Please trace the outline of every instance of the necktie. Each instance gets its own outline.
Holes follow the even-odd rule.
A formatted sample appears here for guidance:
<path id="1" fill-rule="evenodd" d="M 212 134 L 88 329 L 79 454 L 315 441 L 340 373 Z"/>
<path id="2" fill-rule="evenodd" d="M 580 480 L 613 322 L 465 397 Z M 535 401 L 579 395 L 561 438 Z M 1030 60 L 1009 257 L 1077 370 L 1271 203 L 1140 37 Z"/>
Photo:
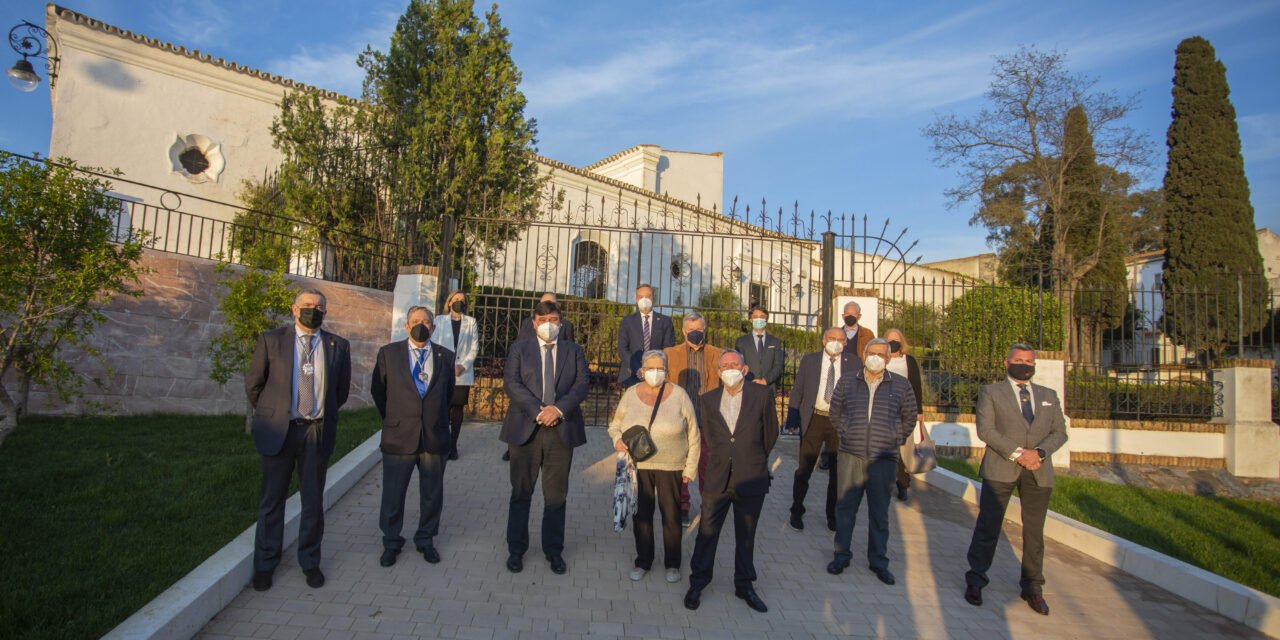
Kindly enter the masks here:
<path id="1" fill-rule="evenodd" d="M 650 327 L 649 316 L 643 316 L 643 350 L 646 351 L 650 350 L 651 336 L 651 331 Z"/>
<path id="2" fill-rule="evenodd" d="M 425 348 L 415 349 L 416 353 L 415 362 L 412 373 L 415 385 L 421 398 L 424 397 L 427 390 L 429 379 L 425 371 L 425 357 L 427 349 Z"/>
<path id="3" fill-rule="evenodd" d="M 1019 384 L 1019 394 L 1023 416 L 1029 425 L 1034 419 L 1034 414 L 1032 410 L 1030 394 L 1026 384 Z"/>
<path id="4" fill-rule="evenodd" d="M 824 401 L 829 405 L 833 396 L 833 393 L 835 385 L 835 379 L 837 375 L 835 365 L 836 359 L 832 358 L 828 361 L 830 362 L 824 389 Z"/>
<path id="5" fill-rule="evenodd" d="M 758 352 L 763 352 L 764 348 L 763 335 L 757 335 L 757 346 Z"/>
<path id="6" fill-rule="evenodd" d="M 298 379 L 298 411 L 300 418 L 310 419 L 316 411 L 314 352 L 314 335 L 301 335 L 299 339 L 302 351 L 301 364 Z"/>
<path id="7" fill-rule="evenodd" d="M 550 405 L 554 403 L 555 397 L 554 364 L 553 345 L 548 344 L 544 346 L 544 359 L 543 382 L 542 401 L 544 405 Z"/>

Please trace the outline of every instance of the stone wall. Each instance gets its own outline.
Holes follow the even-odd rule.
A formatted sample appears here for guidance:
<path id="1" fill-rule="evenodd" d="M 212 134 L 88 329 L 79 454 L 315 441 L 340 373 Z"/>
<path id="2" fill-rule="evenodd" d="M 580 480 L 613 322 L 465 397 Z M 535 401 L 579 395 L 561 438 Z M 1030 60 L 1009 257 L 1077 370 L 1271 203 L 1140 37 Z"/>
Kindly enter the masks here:
<path id="1" fill-rule="evenodd" d="M 216 307 L 223 291 L 218 282 L 224 277 L 215 270 L 217 262 L 147 250 L 140 264 L 151 271 L 141 277 L 142 298 L 118 298 L 105 309 L 106 321 L 96 329 L 92 340 L 113 371 L 108 376 L 96 360 L 81 354 L 67 354 L 88 378 L 103 377 L 102 388 L 87 382 L 83 399 L 64 404 L 44 388 L 31 389 L 32 413 L 78 414 L 83 413 L 142 414 L 159 412 L 207 414 L 240 413 L 246 408 L 242 377 L 237 376 L 223 386 L 209 380 L 208 342 L 225 327 Z M 392 293 L 304 278 L 294 277 L 298 289 L 315 288 L 325 293 L 329 304 L 325 327 L 351 341 L 352 361 L 352 388 L 348 408 L 370 405 L 368 389 L 377 348 L 389 341 Z"/>

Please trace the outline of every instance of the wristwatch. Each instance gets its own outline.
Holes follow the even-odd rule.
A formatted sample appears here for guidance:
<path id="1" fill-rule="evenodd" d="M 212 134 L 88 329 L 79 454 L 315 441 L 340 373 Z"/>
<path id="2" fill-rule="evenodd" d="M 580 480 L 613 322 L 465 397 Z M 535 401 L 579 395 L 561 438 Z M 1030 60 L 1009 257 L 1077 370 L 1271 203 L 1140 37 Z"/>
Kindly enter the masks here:
<path id="1" fill-rule="evenodd" d="M 1043 448 L 1036 447 L 1035 450 L 1039 456 L 1042 461 L 1047 458 L 1047 454 Z"/>

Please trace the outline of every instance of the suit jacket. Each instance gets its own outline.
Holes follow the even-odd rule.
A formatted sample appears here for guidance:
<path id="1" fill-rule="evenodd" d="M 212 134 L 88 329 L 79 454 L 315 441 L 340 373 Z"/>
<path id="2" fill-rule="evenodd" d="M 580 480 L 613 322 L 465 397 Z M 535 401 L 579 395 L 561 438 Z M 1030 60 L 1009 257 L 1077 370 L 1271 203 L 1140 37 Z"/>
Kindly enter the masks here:
<path id="1" fill-rule="evenodd" d="M 801 359 L 789 397 L 786 425 L 788 430 L 798 429 L 802 436 L 812 419 L 817 396 L 822 390 L 820 386 L 822 368 L 826 366 L 828 355 L 823 351 L 807 354 Z M 840 357 L 840 378 L 851 375 L 861 368 L 851 353 L 842 353 Z"/>
<path id="2" fill-rule="evenodd" d="M 1052 456 L 1067 440 L 1061 403 L 1055 391 L 1043 386 L 1031 384 L 1034 419 L 1029 426 L 1022 413 L 1020 400 L 1008 380 L 1004 379 L 983 388 L 977 403 L 976 418 L 978 436 L 986 445 L 980 471 L 983 478 L 1003 482 L 1016 482 L 1022 467 L 1008 458 L 1019 447 L 1025 449 L 1042 448 L 1047 454 L 1039 469 L 1033 472 L 1037 484 L 1042 487 L 1052 487 L 1054 483 Z"/>
<path id="3" fill-rule="evenodd" d="M 256 449 L 263 456 L 276 456 L 282 449 L 288 433 L 293 399 L 293 368 L 296 345 L 295 328 L 293 324 L 264 332 L 259 335 L 249 367 L 244 378 L 247 398 L 254 411 L 251 423 L 251 429 Z M 320 445 L 320 453 L 326 457 L 332 453 L 336 440 L 338 410 L 347 400 L 350 388 L 351 363 L 348 340 L 322 329 L 318 332 L 326 369 L 325 379 L 322 438 Z"/>
<path id="4" fill-rule="evenodd" d="M 777 415 L 773 403 L 773 393 L 767 387 L 743 382 L 742 404 L 735 430 L 732 435 L 720 412 L 720 400 L 725 391 L 722 386 L 700 396 L 704 450 L 709 452 L 706 472 L 700 480 L 703 491 L 715 493 L 732 489 L 741 497 L 767 494 L 770 483 L 768 458 L 779 436 Z"/>
<path id="5" fill-rule="evenodd" d="M 425 396 L 420 397 L 411 371 L 408 339 L 381 346 L 377 356 L 370 389 L 373 400 L 383 420 L 381 447 L 382 453 L 396 455 L 410 455 L 423 452 L 440 455 L 449 453 L 452 448 L 449 414 L 449 408 L 456 384 L 453 352 L 437 344 L 430 344 L 432 363 L 432 373 Z"/>
<path id="6" fill-rule="evenodd" d="M 518 333 L 517 340 L 531 340 L 537 338 L 536 329 L 533 324 L 533 317 L 527 317 L 521 321 L 520 327 Z M 558 335 L 558 339 L 563 339 L 572 342 L 576 342 L 574 328 L 572 323 L 566 319 L 562 317 L 560 331 Z"/>
<path id="7" fill-rule="evenodd" d="M 618 334 L 619 382 L 625 386 L 639 382 L 635 372 L 641 368 L 641 358 L 644 349 L 642 316 L 638 311 L 625 316 L 620 323 Z M 671 318 L 652 309 L 651 314 L 651 331 L 650 349 L 662 350 L 675 345 L 674 325 Z"/>
<path id="8" fill-rule="evenodd" d="M 668 361 L 668 379 L 684 389 L 688 378 L 689 362 L 689 348 L 683 344 L 664 348 Z M 700 388 L 695 396 L 719 387 L 720 383 L 718 365 L 722 350 L 710 345 L 703 345 L 704 354 L 703 361 L 704 369 L 701 373 Z"/>
<path id="9" fill-rule="evenodd" d="M 781 340 L 767 331 L 765 335 L 765 348 L 763 352 L 758 351 L 754 330 L 738 338 L 734 348 L 743 354 L 745 362 L 749 369 L 747 376 L 748 382 L 763 378 L 767 384 L 776 387 L 779 383 L 784 371 L 786 355 Z"/>
<path id="10" fill-rule="evenodd" d="M 452 320 L 447 313 L 436 318 L 435 323 L 436 327 L 431 336 L 431 342 L 441 346 L 453 353 L 454 362 L 465 367 L 463 374 L 456 377 L 456 385 L 469 386 L 474 385 L 474 362 L 478 352 L 478 337 L 476 318 L 462 314 L 458 341 L 455 349 Z"/>
<path id="11" fill-rule="evenodd" d="M 543 405 L 541 398 L 543 386 L 542 340 L 536 339 L 515 342 L 506 357 L 504 369 L 504 389 L 509 398 L 509 407 L 504 419 L 499 439 L 509 444 L 521 445 L 527 443 L 535 434 L 538 427 L 535 420 Z M 564 340 L 556 340 L 555 384 L 556 398 L 554 404 L 564 416 L 556 428 L 563 442 L 571 448 L 585 444 L 585 422 L 580 407 L 588 393 L 589 385 L 587 364 L 583 349 L 575 343 Z"/>
<path id="12" fill-rule="evenodd" d="M 867 345 L 875 336 L 871 330 L 858 324 L 858 329 L 856 341 L 847 341 L 844 352 L 848 353 L 852 353 L 858 358 L 858 368 L 862 368 L 861 358 Z"/>

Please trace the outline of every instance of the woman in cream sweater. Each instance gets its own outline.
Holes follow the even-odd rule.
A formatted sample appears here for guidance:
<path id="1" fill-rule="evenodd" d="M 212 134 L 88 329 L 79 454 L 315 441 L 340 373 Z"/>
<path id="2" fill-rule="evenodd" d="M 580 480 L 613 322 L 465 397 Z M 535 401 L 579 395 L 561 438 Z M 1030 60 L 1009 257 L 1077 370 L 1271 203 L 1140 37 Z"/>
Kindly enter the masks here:
<path id="1" fill-rule="evenodd" d="M 695 480 L 700 451 L 700 434 L 697 427 L 693 404 L 686 392 L 676 384 L 666 384 L 667 358 L 662 350 L 652 350 L 643 354 L 639 375 L 644 382 L 630 387 L 623 394 L 608 429 L 617 451 L 626 452 L 628 447 L 621 441 L 622 434 L 634 425 L 647 426 L 658 451 L 654 456 L 637 464 L 637 504 L 633 522 L 637 554 L 630 578 L 635 581 L 641 580 L 651 568 L 655 556 L 653 521 L 655 503 L 661 509 L 666 582 L 675 583 L 681 581 L 681 533 L 680 491 L 682 484 Z M 649 422 L 660 393 L 662 402 L 650 428 Z"/>

